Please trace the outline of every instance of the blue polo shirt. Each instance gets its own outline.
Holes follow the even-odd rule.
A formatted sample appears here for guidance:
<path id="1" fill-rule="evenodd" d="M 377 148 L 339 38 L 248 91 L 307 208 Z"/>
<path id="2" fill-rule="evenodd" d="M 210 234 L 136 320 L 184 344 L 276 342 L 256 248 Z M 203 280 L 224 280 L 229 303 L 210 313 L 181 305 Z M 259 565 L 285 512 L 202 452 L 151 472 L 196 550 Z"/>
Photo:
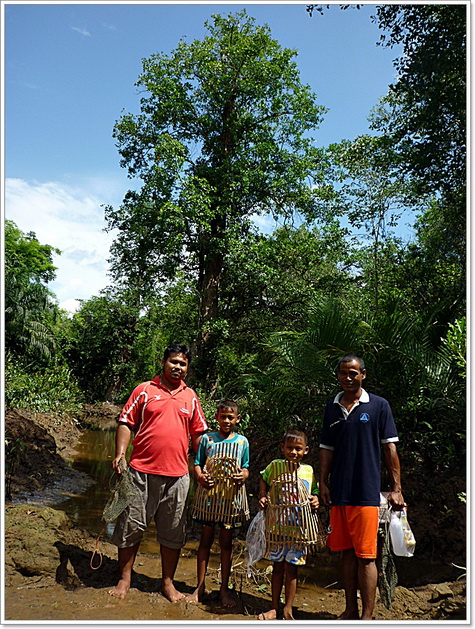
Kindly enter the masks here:
<path id="1" fill-rule="evenodd" d="M 380 506 L 381 444 L 399 441 L 391 409 L 386 399 L 363 391 L 361 397 L 348 413 L 344 406 L 340 404 L 341 392 L 326 405 L 320 448 L 333 450 L 333 457 L 330 475 L 330 492 L 333 505 L 372 506 Z"/>

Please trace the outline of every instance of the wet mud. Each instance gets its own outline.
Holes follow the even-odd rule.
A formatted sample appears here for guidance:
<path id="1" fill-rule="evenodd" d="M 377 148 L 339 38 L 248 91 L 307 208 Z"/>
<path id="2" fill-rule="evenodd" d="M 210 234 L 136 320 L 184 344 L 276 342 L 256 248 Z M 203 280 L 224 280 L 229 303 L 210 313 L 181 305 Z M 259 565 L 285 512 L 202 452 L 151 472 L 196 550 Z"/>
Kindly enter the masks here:
<path id="1" fill-rule="evenodd" d="M 152 525 L 149 529 L 137 557 L 131 589 L 124 601 L 111 597 L 108 592 L 118 581 L 117 551 L 108 541 L 111 530 L 106 528 L 98 544 L 96 539 L 104 524 L 100 516 L 108 495 L 111 457 L 108 431 L 95 431 L 96 426 L 89 424 L 87 433 L 82 430 L 72 436 L 68 425 L 48 432 L 70 453 L 68 459 L 56 459 L 49 469 L 45 459 L 33 491 L 24 492 L 29 483 L 12 483 L 12 500 L 5 504 L 5 597 L 3 610 L 5 621 L 116 621 L 120 622 L 149 621 L 155 622 L 182 621 L 192 624 L 214 621 L 257 622 L 257 614 L 270 608 L 270 564 L 260 561 L 250 579 L 246 572 L 243 538 L 236 539 L 231 581 L 237 606 L 230 609 L 222 608 L 219 599 L 220 570 L 218 545 L 213 546 L 207 580 L 207 593 L 201 603 L 171 603 L 160 594 L 160 559 Z M 375 620 L 466 620 L 466 588 L 463 565 L 457 568 L 449 561 L 415 557 L 397 560 L 398 584 L 391 610 L 386 609 L 377 595 Z M 294 611 L 296 620 L 322 624 L 336 619 L 345 606 L 337 556 L 324 549 L 301 569 Z M 199 530 L 190 527 L 189 540 L 182 552 L 176 575 L 176 587 L 186 594 L 193 592 L 196 580 L 196 558 Z M 32 427 L 18 414 L 7 421 L 10 431 L 17 426 L 19 436 Z M 110 416 L 101 418 L 99 413 L 96 421 L 110 424 Z M 49 423 L 46 416 L 39 422 L 29 417 L 37 426 Z M 57 454 L 51 442 L 47 439 L 51 453 Z M 30 453 L 30 462 L 34 468 L 34 458 Z M 41 478 L 49 480 L 41 487 Z"/>

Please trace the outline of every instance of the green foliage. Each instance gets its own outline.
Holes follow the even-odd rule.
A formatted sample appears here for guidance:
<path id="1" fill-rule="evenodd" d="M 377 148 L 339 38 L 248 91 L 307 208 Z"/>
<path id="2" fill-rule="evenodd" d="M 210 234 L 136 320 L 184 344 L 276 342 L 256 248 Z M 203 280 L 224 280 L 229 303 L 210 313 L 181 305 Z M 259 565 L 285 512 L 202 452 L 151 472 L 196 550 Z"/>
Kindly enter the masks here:
<path id="1" fill-rule="evenodd" d="M 375 19 L 382 31 L 381 44 L 387 46 L 402 44 L 404 53 L 396 62 L 397 80 L 391 87 L 387 102 L 393 109 L 391 120 L 391 133 L 397 143 L 397 149 L 404 157 L 400 166 L 418 180 L 423 191 L 453 191 L 465 184 L 466 142 L 466 61 L 467 5 L 435 3 L 428 5 L 397 4 L 395 5 L 378 5 Z"/>
<path id="2" fill-rule="evenodd" d="M 363 356 L 368 370 L 367 386 L 369 390 L 390 400 L 405 447 L 416 450 L 422 455 L 442 466 L 457 465 L 464 461 L 460 457 L 465 448 L 465 412 L 464 381 L 460 376 L 453 356 L 431 346 L 431 329 L 436 319 L 436 312 L 424 313 L 420 318 L 410 315 L 395 302 L 376 314 L 372 309 L 361 312 L 337 299 L 318 300 L 311 306 L 308 324 L 300 331 L 275 333 L 261 356 L 261 366 L 234 386 L 253 387 L 260 393 L 259 415 L 265 408 L 266 419 L 272 418 L 272 426 L 279 430 L 290 421 L 301 425 L 309 430 L 320 427 L 325 403 L 339 390 L 335 370 L 338 358 L 349 351 Z"/>
<path id="3" fill-rule="evenodd" d="M 442 344 L 448 353 L 451 359 L 457 366 L 462 377 L 466 379 L 466 316 L 452 323 L 449 323 L 448 330 L 446 337 L 442 339 Z"/>
<path id="4" fill-rule="evenodd" d="M 74 314 L 70 327 L 69 345 L 67 351 L 69 361 L 76 376 L 88 399 L 92 401 L 97 400 L 114 399 L 115 394 L 122 389 L 126 376 L 132 366 L 129 362 L 136 333 L 139 311 L 134 299 L 127 300 L 127 295 L 115 294 L 111 291 L 104 290 L 99 296 L 83 302 L 78 312 Z"/>
<path id="5" fill-rule="evenodd" d="M 84 401 L 83 396 L 76 380 L 67 365 L 55 361 L 42 369 L 35 369 L 7 353 L 5 363 L 5 405 L 12 408 L 21 408 L 36 412 L 64 414 L 79 412 Z"/>
<path id="6" fill-rule="evenodd" d="M 55 340 L 50 326 L 58 313 L 58 309 L 53 300 L 52 295 L 45 285 L 49 281 L 54 280 L 56 267 L 52 264 L 52 255 L 60 251 L 48 245 L 40 245 L 33 232 L 25 234 L 11 221 L 7 220 L 5 224 L 5 278 L 4 282 L 5 298 L 5 348 L 18 356 L 24 356 L 39 365 L 50 359 L 55 349 Z"/>
<path id="7" fill-rule="evenodd" d="M 45 283 L 54 280 L 56 268 L 52 262 L 52 257 L 54 253 L 59 254 L 60 250 L 49 245 L 41 245 L 32 231 L 25 235 L 11 220 L 5 220 L 4 240 L 5 250 L 5 264 L 6 274 L 10 274 L 14 270 L 17 277 L 20 277 L 29 281 Z"/>
<path id="8" fill-rule="evenodd" d="M 252 216 L 257 214 L 290 219 L 297 213 L 310 219 L 320 216 L 319 192 L 309 184 L 318 181 L 318 168 L 321 152 L 314 147 L 310 135 L 320 122 L 324 111 L 308 87 L 301 83 L 293 51 L 282 48 L 271 36 L 268 26 L 257 26 L 245 11 L 225 17 L 216 14 L 205 25 L 209 34 L 201 40 L 181 41 L 170 55 L 156 54 L 145 60 L 137 85 L 141 92 L 141 114 L 126 114 L 116 123 L 114 133 L 122 160 L 131 177 L 139 177 L 144 184 L 140 192 L 129 192 L 119 210 L 106 208 L 108 228 L 120 230 L 112 251 L 111 269 L 114 280 L 125 284 L 135 278 L 143 296 L 175 278 L 178 272 L 194 279 L 199 298 L 196 345 L 201 373 L 213 381 L 212 351 L 221 332 L 220 289 L 234 249 L 253 242 Z"/>
<path id="9" fill-rule="evenodd" d="M 436 298 L 440 298 L 440 286 L 445 280 L 438 281 L 437 272 L 431 273 L 430 269 L 437 266 L 445 272 L 445 259 L 449 264 L 449 290 L 455 297 L 464 292 L 466 243 L 466 62 L 467 6 L 463 4 L 447 4 L 436 3 L 427 5 L 396 4 L 378 6 L 376 20 L 383 32 L 380 43 L 387 46 L 403 44 L 403 55 L 396 61 L 397 79 L 383 100 L 386 114 L 373 122 L 373 127 L 388 137 L 393 144 L 400 171 L 409 175 L 419 195 L 431 194 L 434 198 L 433 203 L 422 215 L 416 225 L 418 241 L 413 254 L 429 279 L 428 286 L 430 293 L 433 283 L 438 284 Z"/>

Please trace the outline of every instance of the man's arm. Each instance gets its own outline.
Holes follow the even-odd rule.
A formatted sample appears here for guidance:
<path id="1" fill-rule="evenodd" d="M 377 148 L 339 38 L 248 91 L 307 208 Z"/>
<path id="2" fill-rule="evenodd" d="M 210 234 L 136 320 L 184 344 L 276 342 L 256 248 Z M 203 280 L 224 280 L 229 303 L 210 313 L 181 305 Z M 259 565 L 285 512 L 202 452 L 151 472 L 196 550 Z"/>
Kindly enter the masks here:
<path id="1" fill-rule="evenodd" d="M 320 498 L 324 505 L 331 505 L 331 500 L 329 484 L 329 477 L 333 460 L 333 451 L 326 448 L 320 448 L 319 465 L 320 474 L 319 479 Z"/>
<path id="2" fill-rule="evenodd" d="M 193 434 L 191 436 L 191 441 L 192 447 L 195 453 L 197 453 L 200 442 L 204 432 Z"/>
<path id="3" fill-rule="evenodd" d="M 402 494 L 400 462 L 395 442 L 383 443 L 383 450 L 385 466 L 388 472 L 390 480 L 391 490 L 388 496 L 388 502 L 394 509 L 399 510 L 404 507 L 404 499 Z"/>
<path id="4" fill-rule="evenodd" d="M 131 430 L 127 424 L 120 423 L 117 428 L 116 435 L 116 444 L 115 457 L 112 462 L 112 466 L 114 471 L 120 474 L 121 470 L 119 464 L 120 459 L 125 457 L 130 440 Z"/>

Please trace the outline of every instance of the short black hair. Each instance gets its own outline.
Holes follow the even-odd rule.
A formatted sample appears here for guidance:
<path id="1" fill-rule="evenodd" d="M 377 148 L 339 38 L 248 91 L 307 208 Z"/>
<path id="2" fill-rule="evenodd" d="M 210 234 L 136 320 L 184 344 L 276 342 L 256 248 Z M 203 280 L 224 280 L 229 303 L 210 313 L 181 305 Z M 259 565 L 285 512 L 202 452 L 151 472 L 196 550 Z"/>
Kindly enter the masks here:
<path id="1" fill-rule="evenodd" d="M 304 441 L 305 446 L 307 446 L 308 442 L 306 433 L 300 430 L 295 429 L 291 428 L 286 430 L 283 435 L 281 443 L 285 444 L 286 440 L 289 439 L 300 439 Z"/>
<path id="2" fill-rule="evenodd" d="M 189 364 L 191 359 L 191 351 L 187 345 L 181 344 L 172 344 L 167 347 L 164 352 L 163 359 L 166 361 L 171 354 L 176 354 L 180 353 L 184 355 L 187 359 Z"/>
<path id="3" fill-rule="evenodd" d="M 359 356 L 358 355 L 349 353 L 349 354 L 344 355 L 343 357 L 339 359 L 337 367 L 337 372 L 340 368 L 341 363 L 347 363 L 353 361 L 357 361 L 359 365 L 360 369 L 360 371 L 365 371 L 365 365 L 363 359 Z"/>
<path id="4" fill-rule="evenodd" d="M 219 411 L 220 408 L 229 408 L 238 412 L 238 403 L 233 400 L 229 399 L 223 399 L 219 401 L 217 409 Z"/>

